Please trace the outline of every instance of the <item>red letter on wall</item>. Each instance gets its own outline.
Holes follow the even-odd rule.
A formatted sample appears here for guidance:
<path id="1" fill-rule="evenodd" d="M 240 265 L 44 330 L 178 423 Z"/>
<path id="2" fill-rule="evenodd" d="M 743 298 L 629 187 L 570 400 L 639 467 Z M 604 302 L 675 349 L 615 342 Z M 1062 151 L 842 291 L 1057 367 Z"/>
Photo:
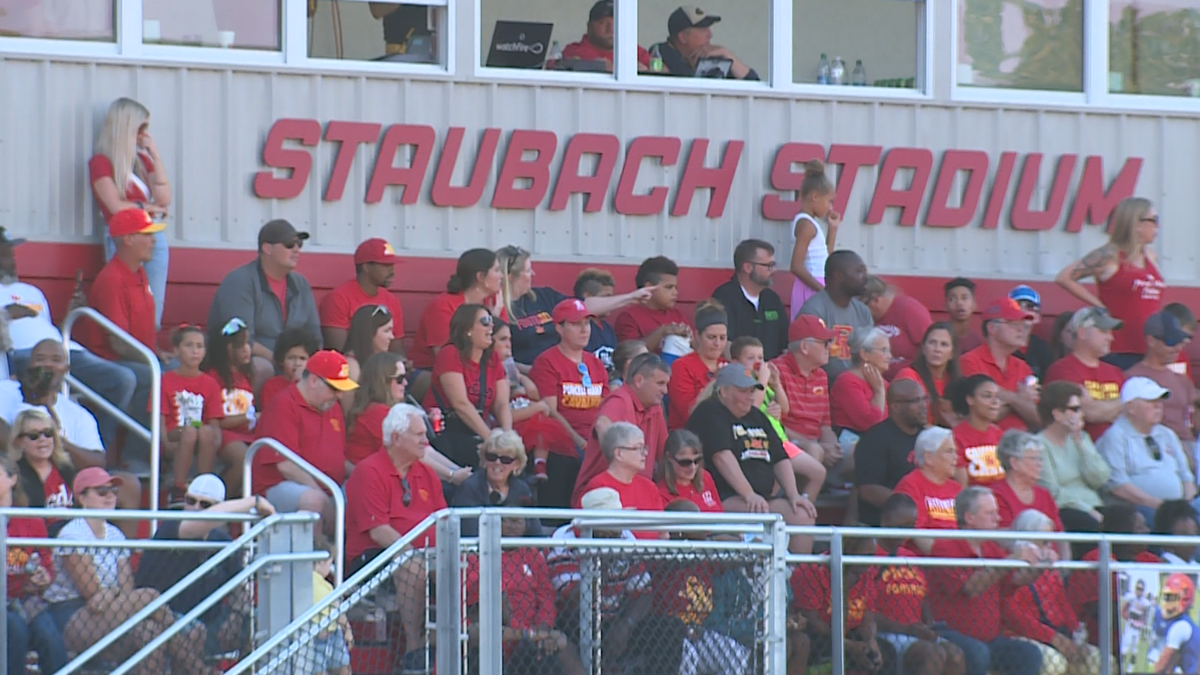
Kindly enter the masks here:
<path id="1" fill-rule="evenodd" d="M 1035 211 L 1030 209 L 1030 202 L 1038 184 L 1040 165 L 1043 157 L 1043 153 L 1031 153 L 1026 158 L 1010 214 L 1010 219 L 1014 230 L 1035 231 L 1052 229 L 1059 219 L 1065 200 L 1069 182 L 1078 156 L 1068 153 L 1060 157 L 1045 211 Z"/>
<path id="2" fill-rule="evenodd" d="M 381 201 L 386 187 L 392 185 L 404 185 L 401 203 L 407 205 L 415 204 L 419 198 L 420 190 L 436 140 L 436 135 L 432 126 L 420 125 L 403 125 L 397 124 L 389 127 L 382 140 L 366 197 L 366 203 L 377 203 Z M 406 167 L 394 167 L 396 151 L 399 147 L 412 145 L 414 149 L 411 163 Z"/>
<path id="3" fill-rule="evenodd" d="M 782 145 L 776 153 L 770 176 L 770 184 L 773 189 L 796 194 L 796 199 L 784 199 L 781 195 L 773 194 L 764 195 L 761 204 L 761 212 L 764 219 L 789 222 L 793 220 L 802 206 L 798 195 L 804 176 L 803 170 L 796 172 L 792 170 L 795 164 L 803 164 L 814 159 L 825 159 L 825 148 L 818 144 L 792 142 Z"/>
<path id="4" fill-rule="evenodd" d="M 967 225 L 975 214 L 986 178 L 989 161 L 986 153 L 979 151 L 948 150 L 944 153 L 933 195 L 924 224 L 928 226 L 957 228 Z M 964 170 L 970 172 L 960 207 L 948 207 L 948 200 L 955 180 L 959 172 Z"/>
<path id="5" fill-rule="evenodd" d="M 989 197 L 982 225 L 983 229 L 995 229 L 998 225 L 1001 208 L 1012 178 L 1012 174 L 1015 164 L 1017 153 L 1013 152 L 1002 152 L 998 168 Z"/>
<path id="6" fill-rule="evenodd" d="M 674 217 L 687 215 L 695 192 L 699 188 L 712 188 L 712 193 L 706 214 L 708 218 L 719 218 L 724 211 L 745 143 L 739 140 L 728 140 L 720 165 L 715 168 L 707 168 L 704 164 L 709 140 L 700 138 L 693 141 L 687 162 L 671 213 Z"/>
<path id="7" fill-rule="evenodd" d="M 886 208 L 893 207 L 901 207 L 900 225 L 915 226 L 922 200 L 932 170 L 933 156 L 931 150 L 918 148 L 895 148 L 888 152 L 884 160 L 865 223 L 878 225 Z M 901 167 L 915 170 L 908 189 L 895 189 L 894 184 L 898 171 Z"/>
<path id="8" fill-rule="evenodd" d="M 1103 159 L 1098 156 L 1089 156 L 1086 160 L 1076 197 L 1066 225 L 1066 232 L 1079 232 L 1086 216 L 1088 222 L 1094 225 L 1104 223 L 1118 203 L 1122 200 L 1133 195 L 1143 162 L 1143 158 L 1128 158 L 1106 193 L 1103 184 Z"/>
<path id="9" fill-rule="evenodd" d="M 363 143 L 376 141 L 383 125 L 370 123 L 337 121 L 331 121 L 326 128 L 325 141 L 340 142 L 339 148 L 324 197 L 324 201 L 337 201 L 341 199 L 351 166 L 359 145 Z"/>
<path id="10" fill-rule="evenodd" d="M 662 167 L 672 166 L 677 162 L 681 148 L 681 139 L 673 137 L 644 136 L 633 139 L 627 152 L 614 201 L 614 207 L 617 212 L 626 215 L 650 215 L 660 213 L 664 207 L 668 192 L 668 188 L 661 186 L 654 187 L 647 195 L 637 195 L 633 193 L 643 158 L 658 157 Z"/>
<path id="11" fill-rule="evenodd" d="M 485 130 L 479 148 L 469 182 L 463 187 L 450 186 L 450 183 L 460 150 L 465 131 L 464 127 L 451 127 L 448 131 L 447 136 L 438 165 L 431 192 L 431 200 L 435 205 L 443 207 L 471 207 L 478 203 L 484 191 L 501 134 L 500 129 L 490 128 Z"/>
<path id="12" fill-rule="evenodd" d="M 845 212 L 859 169 L 864 166 L 874 166 L 878 163 L 882 154 L 882 146 L 844 145 L 835 144 L 831 146 L 827 163 L 833 165 L 842 165 L 838 175 L 835 198 L 831 207 L 840 214 Z"/>
<path id="13" fill-rule="evenodd" d="M 572 137 L 566 149 L 558 178 L 558 182 L 550 204 L 550 210 L 560 211 L 566 208 L 572 193 L 583 193 L 587 195 L 584 206 L 584 212 L 599 212 L 602 208 L 620 150 L 620 142 L 616 135 L 580 133 Z M 580 162 L 585 154 L 594 154 L 599 156 L 595 174 L 590 176 L 579 176 Z"/>
<path id="14" fill-rule="evenodd" d="M 272 168 L 291 169 L 291 175 L 285 178 L 275 176 L 273 171 L 263 171 L 256 173 L 253 184 L 255 196 L 265 199 L 290 199 L 300 195 L 311 173 L 312 157 L 308 150 L 289 150 L 284 148 L 285 140 L 298 140 L 302 146 L 316 146 L 320 140 L 321 130 L 320 123 L 313 119 L 284 118 L 276 121 L 269 132 L 263 151 L 263 163 Z"/>
<path id="15" fill-rule="evenodd" d="M 492 202 L 492 208 L 520 209 L 535 210 L 548 191 L 550 179 L 550 165 L 557 147 L 557 138 L 554 132 L 517 129 L 512 132 L 507 152 L 497 182 Z M 515 184 L 518 179 L 526 179 L 530 181 L 529 187 L 518 188 Z M 534 159 L 526 161 L 522 158 L 525 151 L 533 151 L 537 154 Z"/>

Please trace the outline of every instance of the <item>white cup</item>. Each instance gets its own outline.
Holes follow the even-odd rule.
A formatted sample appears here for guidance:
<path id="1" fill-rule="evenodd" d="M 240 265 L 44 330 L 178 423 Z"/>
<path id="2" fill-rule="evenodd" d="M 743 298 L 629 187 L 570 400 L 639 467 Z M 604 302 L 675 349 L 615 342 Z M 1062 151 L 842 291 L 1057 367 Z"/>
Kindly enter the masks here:
<path id="1" fill-rule="evenodd" d="M 222 48 L 229 48 L 233 46 L 235 42 L 235 31 L 218 31 L 218 45 Z"/>
<path id="2" fill-rule="evenodd" d="M 161 24 L 159 20 L 147 19 L 143 21 L 143 42 L 156 42 L 161 41 Z"/>

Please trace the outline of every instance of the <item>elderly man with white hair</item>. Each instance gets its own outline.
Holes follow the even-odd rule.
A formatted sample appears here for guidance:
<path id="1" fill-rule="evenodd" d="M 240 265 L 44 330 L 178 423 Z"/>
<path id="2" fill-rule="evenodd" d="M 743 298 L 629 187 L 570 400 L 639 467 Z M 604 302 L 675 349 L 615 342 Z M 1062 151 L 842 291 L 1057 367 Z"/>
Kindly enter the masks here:
<path id="1" fill-rule="evenodd" d="M 392 407 L 382 423 L 383 448 L 357 464 L 346 486 L 347 499 L 345 556 L 349 573 L 353 573 L 400 539 L 430 515 L 447 507 L 440 482 L 433 470 L 420 461 L 429 447 L 424 412 L 413 404 L 399 403 Z M 401 621 L 409 650 L 403 657 L 402 671 L 406 673 L 423 673 L 433 660 L 423 647 L 426 643 L 423 619 L 427 570 L 422 557 L 413 557 L 396 571 L 395 580 L 400 606 Z M 431 528 L 420 533 L 412 545 L 417 548 L 435 546 L 436 531 Z"/>
<path id="2" fill-rule="evenodd" d="M 1185 499 L 1198 506 L 1196 484 L 1177 435 L 1161 423 L 1163 414 L 1163 400 L 1170 396 L 1170 392 L 1147 377 L 1132 377 L 1121 388 L 1122 413 L 1096 443 L 1097 450 L 1110 466 L 1110 477 L 1103 490 L 1107 502 L 1132 504 L 1150 522 L 1156 509 L 1166 500 Z"/>

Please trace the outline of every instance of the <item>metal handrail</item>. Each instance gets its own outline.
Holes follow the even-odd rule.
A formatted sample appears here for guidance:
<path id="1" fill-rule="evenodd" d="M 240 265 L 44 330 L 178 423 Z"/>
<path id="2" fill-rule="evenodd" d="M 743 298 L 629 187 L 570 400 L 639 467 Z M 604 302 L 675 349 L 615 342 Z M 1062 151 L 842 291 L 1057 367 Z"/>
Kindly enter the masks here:
<path id="1" fill-rule="evenodd" d="M 210 513 L 201 511 L 193 512 L 179 510 L 159 511 L 115 509 L 110 510 L 98 509 L 7 507 L 2 507 L 0 511 L 0 516 L 11 518 L 25 518 L 51 520 L 73 520 L 79 518 L 98 518 L 110 521 L 137 520 L 144 520 L 154 517 L 166 521 L 185 521 L 251 522 L 261 520 L 261 516 L 239 513 Z"/>
<path id="2" fill-rule="evenodd" d="M 63 345 L 69 359 L 72 328 L 79 317 L 87 317 L 139 353 L 147 362 L 151 371 L 151 385 L 149 397 L 150 427 L 148 431 L 133 419 L 77 380 L 68 375 L 67 381 L 88 400 L 97 405 L 106 413 L 114 416 L 119 423 L 148 440 L 150 447 L 150 511 L 158 511 L 161 461 L 161 389 L 162 369 L 158 355 L 115 324 L 99 312 L 89 307 L 78 307 L 67 314 L 62 327 Z M 157 530 L 157 519 L 151 519 L 151 533 Z"/>
<path id="3" fill-rule="evenodd" d="M 166 605 L 183 590 L 201 579 L 235 553 L 240 552 L 243 547 L 268 528 L 280 523 L 304 523 L 316 521 L 314 514 L 275 514 L 258 523 L 232 543 L 227 543 L 224 549 L 204 562 L 194 570 L 103 637 L 90 647 L 79 654 L 55 675 L 67 675 L 81 668 L 89 661 L 98 655 L 143 621 Z"/>
<path id="4" fill-rule="evenodd" d="M 259 448 L 268 447 L 277 452 L 306 472 L 328 489 L 335 506 L 335 533 L 336 563 L 334 572 L 336 584 L 341 584 L 344 579 L 345 509 L 345 497 L 338 483 L 274 438 L 262 438 L 253 442 L 248 448 L 243 461 L 243 497 L 249 497 L 252 493 L 252 461 Z"/>

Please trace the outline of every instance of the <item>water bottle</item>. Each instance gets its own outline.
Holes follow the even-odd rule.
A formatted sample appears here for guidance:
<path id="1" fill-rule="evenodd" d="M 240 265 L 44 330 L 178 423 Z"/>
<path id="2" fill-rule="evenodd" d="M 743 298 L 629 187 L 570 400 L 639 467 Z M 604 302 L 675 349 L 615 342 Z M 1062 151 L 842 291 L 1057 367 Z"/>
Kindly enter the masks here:
<path id="1" fill-rule="evenodd" d="M 650 50 L 650 62 L 649 71 L 656 73 L 662 73 L 664 66 L 659 44 L 655 43 Z"/>
<path id="2" fill-rule="evenodd" d="M 1077 647 L 1086 644 L 1089 636 L 1087 627 L 1084 623 L 1080 622 L 1073 633 L 1073 641 Z"/>
<path id="3" fill-rule="evenodd" d="M 858 59 L 852 74 L 852 84 L 855 86 L 867 86 L 867 78 L 862 60 Z"/>
<path id="4" fill-rule="evenodd" d="M 825 53 L 822 53 L 819 61 L 817 81 L 818 84 L 829 84 L 831 71 L 829 62 Z"/>
<path id="5" fill-rule="evenodd" d="M 558 41 L 553 41 L 545 62 L 545 69 L 549 70 L 554 69 L 563 58 L 563 53 Z"/>
<path id="6" fill-rule="evenodd" d="M 834 60 L 830 70 L 829 84 L 836 85 L 841 85 L 846 84 L 845 75 L 845 67 L 844 62 L 839 55 Z"/>

